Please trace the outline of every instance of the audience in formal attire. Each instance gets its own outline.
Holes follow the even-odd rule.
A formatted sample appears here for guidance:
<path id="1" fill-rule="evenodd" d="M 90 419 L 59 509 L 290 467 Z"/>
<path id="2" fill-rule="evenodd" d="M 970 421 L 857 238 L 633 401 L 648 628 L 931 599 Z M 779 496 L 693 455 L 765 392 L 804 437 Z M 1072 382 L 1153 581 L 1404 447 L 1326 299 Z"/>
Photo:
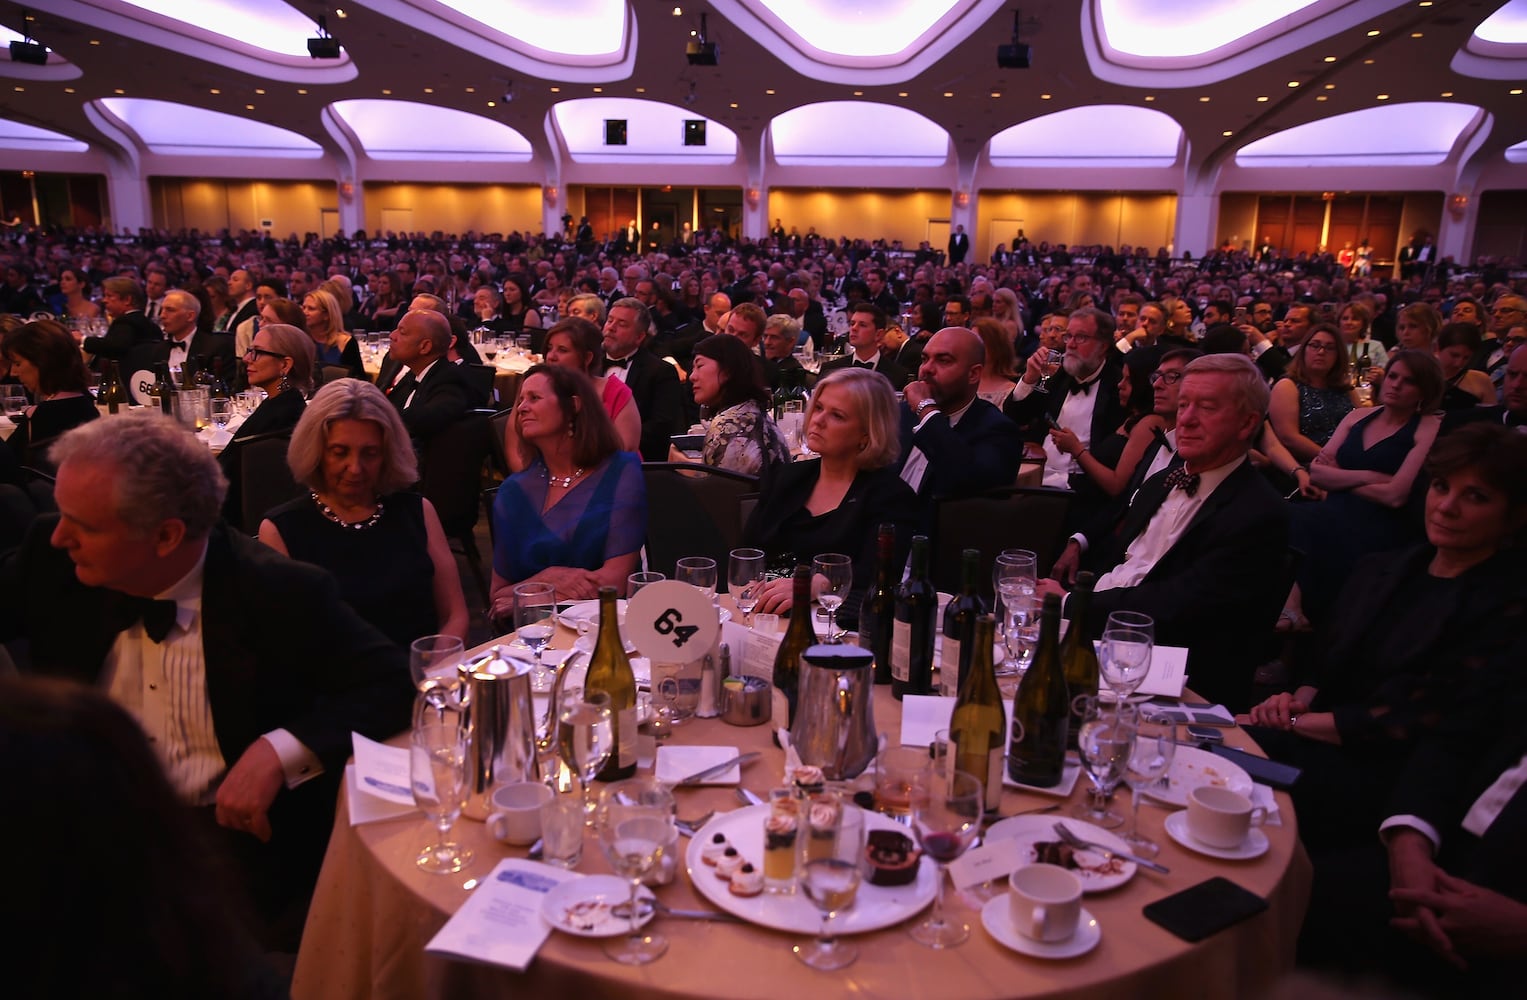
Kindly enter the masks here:
<path id="1" fill-rule="evenodd" d="M 344 367 L 352 378 L 363 378 L 365 374 L 358 340 L 344 328 L 344 313 L 337 299 L 330 292 L 320 289 L 309 292 L 302 300 L 301 307 L 307 332 L 316 344 L 315 362 L 320 366 L 326 365 Z"/>
<path id="2" fill-rule="evenodd" d="M 604 370 L 606 375 L 623 382 L 631 390 L 641 421 L 640 454 L 644 461 L 664 461 L 668 456 L 672 436 L 686 432 L 689 426 L 680 380 L 674 368 L 645 346 L 652 330 L 652 318 L 646 307 L 637 298 L 616 298 L 610 306 L 603 327 Z"/>
<path id="3" fill-rule="evenodd" d="M 89 389 L 89 375 L 73 338 L 61 324 L 52 320 L 34 320 L 7 334 L 0 346 L 11 373 L 25 388 L 32 401 L 26 408 L 9 438 L 0 444 L 15 461 L 0 460 L 0 475 L 17 462 L 36 468 L 47 468 L 47 457 L 42 451 L 56 436 L 80 424 L 97 418 L 98 411 Z"/>
<path id="4" fill-rule="evenodd" d="M 224 519 L 231 525 L 242 528 L 245 514 L 242 502 L 242 466 L 243 450 L 249 439 L 262 435 L 286 432 L 295 427 L 306 406 L 306 397 L 313 387 L 313 343 L 306 333 L 295 327 L 282 324 L 268 324 L 258 331 L 244 357 L 248 383 L 267 395 L 238 428 L 236 435 L 216 457 L 229 486 L 222 508 Z"/>
<path id="5" fill-rule="evenodd" d="M 399 413 L 417 452 L 423 455 L 432 439 L 462 418 L 471 407 L 474 395 L 472 388 L 458 367 L 446 360 L 453 336 L 449 321 L 440 312 L 423 308 L 408 310 L 391 332 L 388 359 L 395 375 L 386 396 Z"/>
<path id="6" fill-rule="evenodd" d="M 705 465 L 756 476 L 764 474 L 791 460 L 788 444 L 768 413 L 769 391 L 760 379 L 752 354 L 737 338 L 724 335 L 707 337 L 696 345 L 689 385 L 706 418 L 701 460 Z M 675 461 L 689 460 L 676 446 L 668 456 Z"/>
<path id="7" fill-rule="evenodd" d="M 573 368 L 589 376 L 616 431 L 622 451 L 637 452 L 640 446 L 642 422 L 631 391 L 625 382 L 602 373 L 604 355 L 602 333 L 593 323 L 580 317 L 569 317 L 552 325 L 545 333 L 545 360 L 547 364 Z M 527 460 L 519 441 L 516 420 L 505 421 L 505 450 L 508 468 L 515 473 L 522 471 Z"/>
<path id="8" fill-rule="evenodd" d="M 1348 357 L 1342 346 L 1338 332 L 1326 323 L 1311 328 L 1302 339 L 1284 378 L 1273 384 L 1269 413 L 1271 424 L 1280 441 L 1302 463 L 1312 462 L 1353 408 Z"/>
<path id="9" fill-rule="evenodd" d="M 855 302 L 847 308 L 849 355 L 821 364 L 819 375 L 849 367 L 861 368 L 875 371 L 886 377 L 894 390 L 900 391 L 909 379 L 909 375 L 898 362 L 893 351 L 885 346 L 884 339 L 890 319 L 879 306 L 869 302 Z"/>
<path id="10" fill-rule="evenodd" d="M 146 299 L 143 287 L 133 279 L 125 277 L 111 277 L 102 282 L 102 305 L 111 320 L 105 335 L 86 337 L 82 345 L 84 351 L 97 359 L 124 360 L 132 348 L 138 344 L 155 342 L 162 339 L 161 331 L 143 312 Z"/>

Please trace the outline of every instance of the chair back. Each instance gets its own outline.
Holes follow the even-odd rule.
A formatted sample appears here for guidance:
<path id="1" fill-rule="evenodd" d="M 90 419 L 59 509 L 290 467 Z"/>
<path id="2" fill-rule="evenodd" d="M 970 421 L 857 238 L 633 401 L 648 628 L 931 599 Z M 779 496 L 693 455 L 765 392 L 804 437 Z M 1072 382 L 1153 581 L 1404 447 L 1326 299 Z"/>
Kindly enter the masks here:
<path id="1" fill-rule="evenodd" d="M 718 568 L 725 567 L 729 552 L 740 544 L 743 526 L 742 499 L 758 493 L 758 477 L 681 461 L 677 463 L 642 463 L 647 496 L 648 524 L 646 547 L 648 569 L 672 576 L 678 559 L 690 555 L 709 556 L 717 561 Z"/>
<path id="2" fill-rule="evenodd" d="M 495 470 L 503 477 L 507 478 L 510 473 L 505 447 L 506 435 L 506 426 L 513 414 L 513 408 L 509 407 L 499 411 L 490 418 L 490 432 L 492 436 L 492 448 L 489 456 Z"/>
<path id="3" fill-rule="evenodd" d="M 345 378 L 353 377 L 348 366 L 332 364 L 320 364 L 318 381 L 320 385 L 326 385 L 334 381 Z"/>
<path id="4" fill-rule="evenodd" d="M 1005 549 L 1020 548 L 1035 551 L 1037 571 L 1041 577 L 1046 576 L 1065 544 L 1064 524 L 1072 496 L 1071 491 L 1046 488 L 1007 487 L 959 498 L 935 499 L 932 578 L 937 590 L 955 594 L 960 586 L 962 549 L 971 548 L 981 550 L 982 591 L 987 591 L 996 556 Z"/>
<path id="5" fill-rule="evenodd" d="M 469 540 L 480 515 L 480 498 L 483 485 L 483 467 L 491 448 L 491 411 L 473 410 L 460 420 L 436 434 L 429 441 L 421 458 L 422 474 L 419 489 L 435 508 L 448 539 Z"/>
<path id="6" fill-rule="evenodd" d="M 304 488 L 295 481 L 287 463 L 287 450 L 292 430 L 284 429 L 237 440 L 240 468 L 239 476 L 242 528 L 250 536 L 256 535 L 260 524 L 269 510 L 303 494 Z"/>
<path id="7" fill-rule="evenodd" d="M 482 407 L 495 407 L 497 403 L 495 389 L 496 367 L 491 365 L 473 364 L 464 364 L 459 367 L 473 393 L 473 404 Z"/>

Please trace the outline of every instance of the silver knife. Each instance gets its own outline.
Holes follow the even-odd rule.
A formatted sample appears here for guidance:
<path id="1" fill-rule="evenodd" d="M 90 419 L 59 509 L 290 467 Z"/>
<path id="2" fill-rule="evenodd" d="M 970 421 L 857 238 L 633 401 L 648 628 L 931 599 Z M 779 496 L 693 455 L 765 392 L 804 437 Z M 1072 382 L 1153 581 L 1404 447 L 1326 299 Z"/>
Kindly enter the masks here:
<path id="1" fill-rule="evenodd" d="M 691 785 L 723 773 L 734 766 L 744 765 L 756 759 L 761 755 L 757 752 L 747 752 L 689 775 L 674 783 L 675 786 Z"/>
<path id="2" fill-rule="evenodd" d="M 1125 852 L 1112 850 L 1094 842 L 1088 841 L 1076 835 L 1058 821 L 1053 827 L 1063 840 L 1075 847 L 1081 847 L 1099 854 L 1109 859 L 1116 858 L 1132 862 L 1149 870 L 1162 874 L 1170 874 L 1170 868 L 1152 861 Z"/>

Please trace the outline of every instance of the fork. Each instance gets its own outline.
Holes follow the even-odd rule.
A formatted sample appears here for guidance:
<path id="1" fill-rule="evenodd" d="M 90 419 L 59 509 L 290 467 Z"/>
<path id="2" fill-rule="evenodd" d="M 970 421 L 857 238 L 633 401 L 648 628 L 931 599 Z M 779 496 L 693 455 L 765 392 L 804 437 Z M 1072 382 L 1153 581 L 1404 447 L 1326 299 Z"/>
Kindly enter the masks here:
<path id="1" fill-rule="evenodd" d="M 1120 851 L 1113 850 L 1096 843 L 1084 840 L 1073 833 L 1063 822 L 1058 821 L 1052 826 L 1056 833 L 1071 847 L 1096 852 L 1110 859 L 1116 858 L 1129 861 L 1160 874 L 1170 874 L 1170 869 L 1155 862 Z"/>

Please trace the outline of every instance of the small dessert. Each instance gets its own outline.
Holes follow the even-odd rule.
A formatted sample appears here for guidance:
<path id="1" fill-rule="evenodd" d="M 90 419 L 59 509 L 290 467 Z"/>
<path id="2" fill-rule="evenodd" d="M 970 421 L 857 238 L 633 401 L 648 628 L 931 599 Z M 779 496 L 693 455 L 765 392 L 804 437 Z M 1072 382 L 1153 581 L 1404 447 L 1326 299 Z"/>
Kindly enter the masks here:
<path id="1" fill-rule="evenodd" d="M 722 856 L 716 864 L 716 876 L 723 880 L 729 880 L 742 865 L 746 863 L 734 847 L 729 846 L 724 849 Z"/>
<path id="2" fill-rule="evenodd" d="M 704 864 L 711 866 L 716 866 L 728 846 L 725 835 L 721 833 L 715 833 L 708 842 L 703 845 L 701 851 L 701 859 Z"/>
<path id="3" fill-rule="evenodd" d="M 815 797 L 810 802 L 807 812 L 806 838 L 803 848 L 802 867 L 814 860 L 831 857 L 836 837 L 841 809 L 835 797 Z"/>
<path id="4" fill-rule="evenodd" d="M 1070 845 L 1060 842 L 1039 841 L 1032 845 L 1036 863 L 1050 864 L 1069 869 L 1074 869 L 1078 867 L 1075 861 L 1075 851 Z"/>
<path id="5" fill-rule="evenodd" d="M 910 884 L 916 877 L 920 854 L 909 837 L 896 831 L 884 830 L 873 830 L 868 833 L 866 856 L 871 869 L 869 881 L 873 884 L 883 886 L 896 886 Z"/>
<path id="6" fill-rule="evenodd" d="M 791 780 L 794 786 L 805 794 L 820 792 L 824 786 L 824 775 L 822 770 L 819 766 L 811 765 L 802 765 L 794 769 Z"/>
<path id="7" fill-rule="evenodd" d="M 729 891 L 736 896 L 747 897 L 759 895 L 765 887 L 765 879 L 763 873 L 750 863 L 745 863 L 732 875 L 729 886 Z"/>
<path id="8" fill-rule="evenodd" d="M 764 873 L 770 882 L 789 883 L 794 877 L 798 820 L 796 816 L 785 812 L 779 812 L 769 817 L 765 824 Z"/>

